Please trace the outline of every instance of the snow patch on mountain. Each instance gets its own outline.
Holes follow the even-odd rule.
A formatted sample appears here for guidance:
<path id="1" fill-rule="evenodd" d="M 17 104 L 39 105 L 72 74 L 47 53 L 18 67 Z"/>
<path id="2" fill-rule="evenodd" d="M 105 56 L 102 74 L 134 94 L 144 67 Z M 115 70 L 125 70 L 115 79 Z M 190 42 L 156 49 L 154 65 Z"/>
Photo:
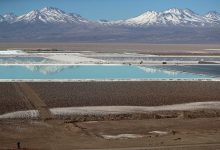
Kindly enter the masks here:
<path id="1" fill-rule="evenodd" d="M 147 12 L 137 17 L 126 20 L 125 23 L 131 25 L 142 25 L 146 24 L 151 25 L 157 22 L 158 20 L 159 13 L 158 13 L 154 11 L 147 11 Z"/>
<path id="2" fill-rule="evenodd" d="M 10 23 L 14 22 L 16 20 L 17 16 L 13 13 L 8 13 L 4 15 L 3 16 L 5 20 L 6 21 Z"/>
<path id="3" fill-rule="evenodd" d="M 104 19 L 97 21 L 91 21 L 80 16 L 80 15 L 72 13 L 67 13 L 57 8 L 50 7 L 46 7 L 39 10 L 34 10 L 20 16 L 17 16 L 12 13 L 6 14 L 4 16 L 0 16 L 0 22 L 17 23 L 28 23 L 32 24 L 36 23 L 55 24 L 80 24 L 78 25 L 85 24 L 91 25 L 112 26 L 135 26 L 141 27 L 150 26 L 168 26 L 172 25 L 177 26 L 191 26 L 195 27 L 200 26 L 220 26 L 220 13 L 212 11 L 204 15 L 200 15 L 196 13 L 189 9 L 183 9 L 173 8 L 160 12 L 152 11 L 148 11 L 136 17 L 125 20 L 109 21 Z"/>
<path id="4" fill-rule="evenodd" d="M 218 12 L 214 11 L 211 11 L 209 12 L 204 16 L 207 20 L 208 21 L 213 24 L 219 24 L 220 22 L 220 14 Z"/>
<path id="5" fill-rule="evenodd" d="M 172 25 L 191 26 L 203 26 L 210 23 L 207 18 L 199 15 L 192 11 L 188 9 L 181 9 L 173 8 L 162 12 L 148 11 L 145 13 L 139 16 L 129 19 L 125 20 L 124 23 L 125 24 L 137 26 L 138 25 L 143 25 L 147 26 L 152 25 Z M 219 21 L 220 23 L 220 20 Z"/>
<path id="6" fill-rule="evenodd" d="M 28 13 L 18 17 L 16 20 L 16 22 L 20 22 L 33 23 L 37 22 L 50 23 L 88 23 L 89 21 L 81 17 L 80 15 L 71 13 L 70 14 L 63 11 L 57 8 L 50 7 L 46 7 L 40 10 L 34 10 Z"/>

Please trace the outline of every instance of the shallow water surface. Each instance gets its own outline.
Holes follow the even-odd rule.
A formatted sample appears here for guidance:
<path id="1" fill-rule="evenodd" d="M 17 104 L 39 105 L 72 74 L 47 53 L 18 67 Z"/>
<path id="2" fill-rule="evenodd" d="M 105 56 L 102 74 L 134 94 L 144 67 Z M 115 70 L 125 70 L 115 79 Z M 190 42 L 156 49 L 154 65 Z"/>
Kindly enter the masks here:
<path id="1" fill-rule="evenodd" d="M 7 66 L 0 66 L 0 79 L 38 79 L 68 79 L 81 80 L 85 79 L 98 80 L 119 80 L 142 79 L 208 79 L 212 76 L 191 73 L 185 72 L 175 71 L 171 71 L 166 69 L 160 68 L 156 68 L 153 66 L 144 66 L 142 67 L 138 66 L 116 65 L 81 65 L 76 66 L 64 65 L 26 65 L 24 66 L 11 65 Z"/>
<path id="2" fill-rule="evenodd" d="M 176 71 L 187 72 L 197 74 L 203 74 L 215 77 L 220 77 L 220 65 L 177 65 L 179 66 L 175 65 L 168 65 L 166 66 L 162 66 L 163 69 L 171 70 Z M 160 66 L 154 66 L 159 69 L 160 68 L 162 67 Z"/>

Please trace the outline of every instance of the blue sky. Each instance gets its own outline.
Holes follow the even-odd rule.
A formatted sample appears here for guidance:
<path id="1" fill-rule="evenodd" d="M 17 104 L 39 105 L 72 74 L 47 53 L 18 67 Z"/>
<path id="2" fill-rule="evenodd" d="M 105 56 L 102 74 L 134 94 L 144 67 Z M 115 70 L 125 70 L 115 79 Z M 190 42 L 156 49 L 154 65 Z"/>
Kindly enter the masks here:
<path id="1" fill-rule="evenodd" d="M 81 15 L 86 18 L 93 19 L 91 20 L 106 19 L 111 20 L 124 19 L 137 16 L 144 12 L 148 10 L 152 10 L 161 11 L 174 7 L 181 8 L 187 8 L 191 9 L 197 13 L 202 14 L 206 13 L 210 10 L 212 10 L 220 12 L 220 0 L 0 0 L 0 14 L 8 13 L 9 12 L 13 12 L 19 15 L 30 11 L 34 9 L 40 9 L 44 7 L 49 6 L 56 7 L 68 12 L 72 12 L 77 13 Z"/>

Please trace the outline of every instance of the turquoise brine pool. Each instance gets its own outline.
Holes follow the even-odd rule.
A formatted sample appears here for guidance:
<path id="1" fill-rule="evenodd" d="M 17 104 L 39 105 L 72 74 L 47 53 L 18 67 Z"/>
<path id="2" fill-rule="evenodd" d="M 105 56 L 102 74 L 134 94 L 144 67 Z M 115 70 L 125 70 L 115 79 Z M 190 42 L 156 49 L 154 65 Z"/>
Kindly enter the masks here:
<path id="1" fill-rule="evenodd" d="M 17 65 L 11 65 L 7 66 L 2 65 L 0 68 L 0 79 L 18 80 L 33 79 L 40 79 L 51 80 L 60 79 L 58 80 L 66 79 L 81 80 L 85 79 L 98 80 L 118 80 L 145 79 L 211 79 L 211 76 L 191 73 L 176 71 L 171 71 L 164 69 L 160 68 L 156 68 L 152 66 L 146 66 L 142 67 L 138 66 L 116 65 L 81 65 L 76 66 L 60 65 L 27 65 L 23 66 Z"/>

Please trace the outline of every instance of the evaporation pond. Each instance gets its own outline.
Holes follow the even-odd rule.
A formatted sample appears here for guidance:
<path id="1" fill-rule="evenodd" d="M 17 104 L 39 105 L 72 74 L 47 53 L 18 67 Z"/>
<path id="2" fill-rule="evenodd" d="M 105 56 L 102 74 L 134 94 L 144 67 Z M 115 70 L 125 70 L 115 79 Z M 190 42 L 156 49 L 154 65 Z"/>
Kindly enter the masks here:
<path id="1" fill-rule="evenodd" d="M 98 80 L 127 80 L 131 79 L 135 80 L 146 79 L 209 79 L 213 77 L 204 74 L 200 74 L 178 71 L 173 71 L 162 67 L 148 66 L 139 66 L 117 65 L 78 65 L 74 66 L 66 65 L 24 65 L 26 66 L 20 65 L 0 65 L 0 79 L 14 80 L 19 79 L 17 80 L 34 79 L 43 79 L 47 80 L 47 79 L 51 80 L 56 79 L 60 80 L 65 79 L 81 80 L 85 79 Z"/>

